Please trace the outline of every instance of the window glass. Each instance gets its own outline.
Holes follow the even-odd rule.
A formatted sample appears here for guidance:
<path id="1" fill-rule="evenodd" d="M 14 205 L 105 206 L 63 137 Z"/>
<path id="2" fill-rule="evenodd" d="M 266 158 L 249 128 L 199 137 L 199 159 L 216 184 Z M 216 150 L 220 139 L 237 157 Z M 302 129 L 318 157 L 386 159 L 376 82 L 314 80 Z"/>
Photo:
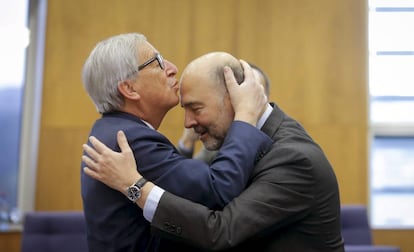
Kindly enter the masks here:
<path id="1" fill-rule="evenodd" d="M 399 125 L 403 126 L 410 123 L 414 125 L 414 97 L 405 98 L 396 96 L 385 96 L 381 97 L 371 98 L 370 111 L 370 118 L 372 123 L 378 123 L 382 125 L 386 123 L 389 127 L 394 128 Z"/>
<path id="2" fill-rule="evenodd" d="M 372 153 L 371 164 L 375 171 L 371 173 L 371 199 L 373 208 L 372 222 L 378 227 L 414 227 L 414 215 L 412 209 L 414 209 L 414 137 L 375 137 L 372 146 Z"/>
<path id="3" fill-rule="evenodd" d="M 376 7 L 369 15 L 370 20 L 375 19 L 375 23 L 371 24 L 369 33 L 370 37 L 370 48 L 376 51 L 392 51 L 398 48 L 399 51 L 414 51 L 414 34 L 412 31 L 412 25 L 414 22 L 414 14 L 413 9 L 409 7 L 405 8 L 385 7 Z"/>
<path id="4" fill-rule="evenodd" d="M 414 170 L 414 70 L 414 32 L 414 0 L 370 0 L 369 5 L 369 65 L 370 115 L 371 140 L 370 173 L 370 209 L 371 225 L 375 228 L 414 228 Z"/>
<path id="5" fill-rule="evenodd" d="M 371 85 L 370 90 L 372 96 L 414 96 L 414 55 L 374 55 L 369 58 L 370 64 L 369 77 Z"/>

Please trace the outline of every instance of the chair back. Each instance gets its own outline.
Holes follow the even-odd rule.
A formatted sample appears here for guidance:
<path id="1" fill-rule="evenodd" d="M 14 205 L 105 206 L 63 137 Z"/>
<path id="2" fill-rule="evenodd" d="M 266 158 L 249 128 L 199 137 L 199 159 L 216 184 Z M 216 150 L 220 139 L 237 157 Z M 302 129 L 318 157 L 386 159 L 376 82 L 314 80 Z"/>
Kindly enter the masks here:
<path id="1" fill-rule="evenodd" d="M 22 237 L 22 252 L 53 252 L 57 251 L 62 252 L 81 252 L 88 252 L 86 230 L 86 225 L 83 212 L 79 211 L 67 211 L 63 212 L 29 212 L 25 214 Z"/>
<path id="2" fill-rule="evenodd" d="M 343 205 L 341 208 L 342 235 L 344 239 L 345 245 L 372 245 L 372 231 L 368 220 L 368 216 L 366 206 L 362 205 Z"/>

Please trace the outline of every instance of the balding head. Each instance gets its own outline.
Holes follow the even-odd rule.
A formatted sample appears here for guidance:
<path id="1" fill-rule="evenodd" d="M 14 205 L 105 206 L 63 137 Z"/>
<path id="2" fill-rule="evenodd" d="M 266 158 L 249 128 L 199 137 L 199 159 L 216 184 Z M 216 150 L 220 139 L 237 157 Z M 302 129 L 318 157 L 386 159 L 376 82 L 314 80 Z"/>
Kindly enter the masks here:
<path id="1" fill-rule="evenodd" d="M 224 52 L 213 52 L 201 56 L 192 61 L 184 70 L 181 78 L 180 85 L 196 85 L 201 83 L 199 82 L 185 81 L 189 78 L 196 76 L 197 78 L 201 78 L 205 80 L 211 79 L 202 83 L 205 84 L 218 85 L 215 87 L 221 90 L 226 88 L 224 76 L 224 66 L 229 66 L 233 71 L 236 79 L 240 84 L 243 80 L 243 69 L 238 59 L 228 53 Z"/>
<path id="2" fill-rule="evenodd" d="M 234 117 L 234 112 L 227 90 L 224 77 L 224 66 L 229 66 L 233 71 L 237 81 L 242 83 L 243 77 L 243 70 L 241 64 L 236 58 L 229 54 L 224 52 L 212 52 L 204 55 L 192 61 L 184 70 L 180 82 L 181 104 L 185 111 L 185 127 L 194 129 L 200 135 L 200 139 L 204 144 L 207 149 L 212 150 L 218 149 L 222 144 L 229 128 Z"/>

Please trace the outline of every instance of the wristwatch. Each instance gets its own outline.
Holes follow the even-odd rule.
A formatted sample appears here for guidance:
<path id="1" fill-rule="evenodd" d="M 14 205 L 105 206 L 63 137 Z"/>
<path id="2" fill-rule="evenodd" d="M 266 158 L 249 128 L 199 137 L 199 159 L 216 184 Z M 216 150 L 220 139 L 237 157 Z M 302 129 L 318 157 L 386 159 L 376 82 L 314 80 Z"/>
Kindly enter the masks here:
<path id="1" fill-rule="evenodd" d="M 144 177 L 141 177 L 137 182 L 127 188 L 127 196 L 131 201 L 135 203 L 141 196 L 141 190 L 144 185 L 148 182 Z"/>

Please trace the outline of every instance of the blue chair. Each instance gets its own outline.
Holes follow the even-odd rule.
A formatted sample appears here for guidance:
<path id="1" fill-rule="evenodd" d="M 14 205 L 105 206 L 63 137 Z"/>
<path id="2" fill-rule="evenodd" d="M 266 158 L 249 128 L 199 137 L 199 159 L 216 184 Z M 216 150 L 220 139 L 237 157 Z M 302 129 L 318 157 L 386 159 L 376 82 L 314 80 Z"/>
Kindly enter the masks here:
<path id="1" fill-rule="evenodd" d="M 342 234 L 345 244 L 345 251 L 348 252 L 400 252 L 399 248 L 395 246 L 374 245 L 372 238 L 372 232 L 371 227 L 368 220 L 368 216 L 366 206 L 362 205 L 342 205 L 341 208 L 341 212 Z"/>
<path id="2" fill-rule="evenodd" d="M 370 245 L 345 245 L 345 252 L 400 252 L 400 250 L 398 247 L 392 246 L 386 246 L 380 245 L 382 246 Z"/>
<path id="3" fill-rule="evenodd" d="M 86 226 L 83 212 L 79 211 L 65 211 L 63 212 L 29 212 L 25 214 L 22 237 L 21 250 L 23 252 L 88 252 L 86 230 Z"/>
<path id="4" fill-rule="evenodd" d="M 373 245 L 372 238 L 371 228 L 368 221 L 367 208 L 363 205 L 342 205 L 341 208 L 342 235 L 344 239 L 346 245 Z"/>

